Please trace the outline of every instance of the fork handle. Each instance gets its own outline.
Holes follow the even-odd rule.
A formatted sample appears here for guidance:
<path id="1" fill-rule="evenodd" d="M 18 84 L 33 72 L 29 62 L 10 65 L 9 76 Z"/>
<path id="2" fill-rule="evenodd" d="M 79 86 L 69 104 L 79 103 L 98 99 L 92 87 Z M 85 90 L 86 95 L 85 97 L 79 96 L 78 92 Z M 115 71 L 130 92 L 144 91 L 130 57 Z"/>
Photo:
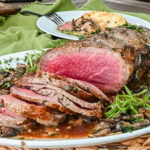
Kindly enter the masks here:
<path id="1" fill-rule="evenodd" d="M 27 10 L 19 12 L 24 15 L 35 15 L 39 17 L 43 16 L 43 15 L 30 11 L 25 11 Z"/>

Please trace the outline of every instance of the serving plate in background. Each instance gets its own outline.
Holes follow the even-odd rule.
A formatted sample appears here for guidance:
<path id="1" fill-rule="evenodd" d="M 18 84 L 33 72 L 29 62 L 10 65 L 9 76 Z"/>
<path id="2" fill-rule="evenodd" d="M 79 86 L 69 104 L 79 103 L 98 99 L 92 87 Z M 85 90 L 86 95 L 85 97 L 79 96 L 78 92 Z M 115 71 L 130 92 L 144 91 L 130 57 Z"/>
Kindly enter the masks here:
<path id="1" fill-rule="evenodd" d="M 77 36 L 69 35 L 62 33 L 57 30 L 57 25 L 46 17 L 44 16 L 40 17 L 37 21 L 37 23 L 36 23 L 38 28 L 44 32 L 48 34 L 50 34 L 57 37 L 73 40 L 78 40 L 79 38 Z M 90 12 L 92 11 L 66 11 L 62 12 L 57 12 L 57 14 L 61 17 L 62 17 L 65 22 L 72 21 L 72 19 L 76 19 L 82 16 L 82 15 L 86 13 Z M 127 21 L 128 22 L 134 25 L 141 25 L 150 29 L 150 23 L 147 21 L 146 21 L 143 19 L 136 17 L 128 15 L 116 13 L 124 17 Z"/>

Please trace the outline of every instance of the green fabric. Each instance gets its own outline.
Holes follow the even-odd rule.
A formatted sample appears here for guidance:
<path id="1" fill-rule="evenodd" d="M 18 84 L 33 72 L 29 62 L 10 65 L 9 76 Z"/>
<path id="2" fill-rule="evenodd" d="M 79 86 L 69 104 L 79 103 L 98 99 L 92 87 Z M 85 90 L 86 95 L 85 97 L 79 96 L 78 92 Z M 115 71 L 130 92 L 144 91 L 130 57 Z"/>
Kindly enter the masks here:
<path id="1" fill-rule="evenodd" d="M 38 18 L 38 17 L 32 15 L 28 16 L 25 16 L 18 13 L 18 14 L 10 16 L 10 17 L 5 20 L 1 18 L 4 22 L 0 24 L 0 55 L 16 52 L 28 50 L 38 49 L 45 48 L 50 48 L 57 47 L 66 43 L 69 40 L 61 39 L 52 39 L 52 36 L 41 32 L 36 26 L 36 22 Z M 36 2 L 29 5 L 24 6 L 21 10 L 28 10 L 43 14 L 50 12 L 60 11 L 75 10 L 99 10 L 106 11 L 119 12 L 113 10 L 109 8 L 104 4 L 102 0 L 89 0 L 82 8 L 78 8 L 72 4 L 71 0 L 55 0 L 57 1 L 53 4 L 43 4 Z M 150 21 L 150 14 L 136 13 L 120 12 L 127 14 L 135 16 L 140 17 L 148 21 Z"/>

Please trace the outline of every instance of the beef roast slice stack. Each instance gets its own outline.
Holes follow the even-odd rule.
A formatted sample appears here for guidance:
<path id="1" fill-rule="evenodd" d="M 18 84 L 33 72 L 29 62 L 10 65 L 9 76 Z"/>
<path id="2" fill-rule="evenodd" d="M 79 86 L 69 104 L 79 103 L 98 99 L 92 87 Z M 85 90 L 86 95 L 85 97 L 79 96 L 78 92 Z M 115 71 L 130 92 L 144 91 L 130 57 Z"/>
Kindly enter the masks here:
<path id="1" fill-rule="evenodd" d="M 136 30 L 127 29 L 126 27 L 116 27 L 110 31 L 106 31 L 99 34 L 93 35 L 83 40 L 70 42 L 63 46 L 58 48 L 51 49 L 44 54 L 39 64 L 39 70 L 56 74 L 62 76 L 71 78 L 90 83 L 94 85 L 106 93 L 111 93 L 119 91 L 123 86 L 126 83 L 130 80 L 134 72 L 143 68 L 141 72 L 145 72 L 147 65 L 149 55 L 150 45 L 149 47 L 150 41 L 150 34 L 148 34 L 149 30 L 144 28 L 145 32 L 139 32 Z"/>
<path id="2" fill-rule="evenodd" d="M 55 126 L 57 126 L 59 121 L 59 118 L 55 117 L 55 115 L 51 114 L 51 113 L 47 108 L 47 107 L 43 105 L 44 106 L 37 105 L 30 103 L 27 102 L 19 99 L 10 95 L 3 95 L 1 96 L 0 97 L 0 102 L 8 111 L 12 112 L 17 115 L 22 117 L 32 119 L 39 123 L 43 125 L 50 126 L 50 125 Z"/>
<path id="3" fill-rule="evenodd" d="M 18 81 L 16 85 L 19 87 L 23 87 L 21 88 L 20 88 L 14 87 L 11 89 L 12 95 L 22 98 L 26 100 L 34 102 L 36 101 L 47 106 L 51 108 L 57 109 L 60 111 L 65 112 L 70 114 L 74 113 L 78 113 L 87 116 L 101 117 L 102 115 L 101 109 L 103 105 L 103 101 L 108 101 L 108 99 L 106 95 L 97 88 L 94 86 L 89 84 L 83 83 L 79 86 L 77 85 L 77 81 L 72 79 L 62 77 L 49 73 L 39 72 L 34 76 L 26 76 L 22 78 Z M 92 96 L 92 102 L 89 100 Z M 26 88 L 31 89 L 29 90 L 25 89 L 21 89 Z M 42 100 L 37 100 L 37 98 L 39 98 Z M 33 94 L 34 96 L 34 101 L 33 98 Z M 74 90 L 71 89 L 74 88 Z M 84 97 L 85 99 L 82 98 Z M 67 111 L 65 110 L 68 109 Z"/>
<path id="4" fill-rule="evenodd" d="M 17 135 L 19 132 L 23 130 L 28 128 L 30 125 L 34 125 L 33 124 L 32 122 L 28 122 L 30 121 L 26 118 L 19 116 L 3 107 L 0 107 L 0 136 L 9 136 L 9 137 Z"/>

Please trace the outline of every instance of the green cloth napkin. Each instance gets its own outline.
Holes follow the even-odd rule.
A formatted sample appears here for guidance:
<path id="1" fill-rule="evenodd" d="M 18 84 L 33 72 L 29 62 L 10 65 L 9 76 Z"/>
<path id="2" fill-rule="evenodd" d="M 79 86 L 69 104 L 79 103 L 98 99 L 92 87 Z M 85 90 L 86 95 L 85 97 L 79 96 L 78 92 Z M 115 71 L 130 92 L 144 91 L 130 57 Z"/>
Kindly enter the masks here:
<path id="1" fill-rule="evenodd" d="M 69 40 L 61 39 L 52 39 L 52 36 L 44 33 L 37 28 L 36 26 L 36 22 L 38 18 L 38 17 L 32 15 L 28 16 L 25 16 L 18 13 L 18 14 L 8 17 L 5 21 L 2 19 L 4 22 L 0 24 L 0 55 L 16 52 L 29 50 L 40 49 L 58 47 L 66 43 Z M 97 10 L 106 11 L 119 12 L 113 10 L 109 8 L 104 4 L 102 0 L 89 0 L 83 7 L 79 8 L 78 8 L 72 4 L 71 0 L 55 0 L 57 1 L 53 4 L 43 4 L 36 2 L 29 5 L 24 6 L 21 10 L 28 10 L 43 14 L 50 12 L 62 11 L 75 10 Z M 136 13 L 120 12 L 122 13 L 131 15 L 139 17 L 144 19 L 148 21 L 150 21 L 150 14 Z"/>

